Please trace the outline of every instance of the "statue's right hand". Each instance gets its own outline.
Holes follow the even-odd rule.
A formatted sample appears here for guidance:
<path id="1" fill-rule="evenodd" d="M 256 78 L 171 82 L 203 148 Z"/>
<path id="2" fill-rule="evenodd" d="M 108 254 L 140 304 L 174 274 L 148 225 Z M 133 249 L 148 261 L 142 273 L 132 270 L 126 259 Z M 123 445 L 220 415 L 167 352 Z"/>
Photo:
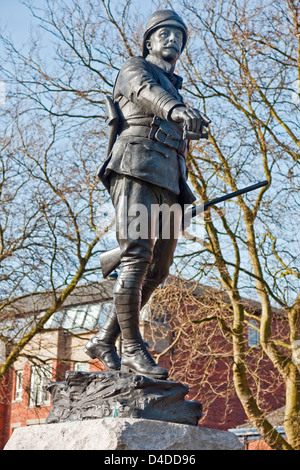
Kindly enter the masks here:
<path id="1" fill-rule="evenodd" d="M 197 109 L 193 108 L 189 108 L 185 106 L 178 106 L 173 109 L 170 116 L 173 121 L 177 122 L 181 122 L 185 124 L 187 129 L 188 130 L 195 133 L 200 133 L 202 125 L 207 126 L 210 124 L 211 120 Z"/>

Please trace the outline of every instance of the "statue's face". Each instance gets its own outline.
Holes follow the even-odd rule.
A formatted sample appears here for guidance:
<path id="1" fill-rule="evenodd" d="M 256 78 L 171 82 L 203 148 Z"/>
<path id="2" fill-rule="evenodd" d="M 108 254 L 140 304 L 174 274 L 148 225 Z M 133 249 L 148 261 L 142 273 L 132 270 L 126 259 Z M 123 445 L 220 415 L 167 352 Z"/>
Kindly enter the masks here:
<path id="1" fill-rule="evenodd" d="M 183 34 L 180 28 L 175 27 L 171 26 L 166 26 L 158 29 L 153 32 L 150 37 L 146 42 L 146 46 L 150 54 L 157 56 L 157 57 L 173 64 L 177 61 L 181 53 L 182 48 L 183 44 Z"/>

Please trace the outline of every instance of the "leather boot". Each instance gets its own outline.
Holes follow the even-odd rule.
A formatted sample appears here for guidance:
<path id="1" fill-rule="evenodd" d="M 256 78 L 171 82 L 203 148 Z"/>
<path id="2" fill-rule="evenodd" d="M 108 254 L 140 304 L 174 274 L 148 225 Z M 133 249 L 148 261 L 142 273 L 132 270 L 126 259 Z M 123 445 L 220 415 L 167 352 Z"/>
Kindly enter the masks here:
<path id="1" fill-rule="evenodd" d="M 121 371 L 128 372 L 136 374 L 140 374 L 153 379 L 162 380 L 166 380 L 168 377 L 168 371 L 165 369 L 157 365 L 147 349 L 146 345 L 143 341 L 137 342 L 124 342 L 124 347 L 122 357 L 121 367 Z"/>
<path id="2" fill-rule="evenodd" d="M 84 349 L 84 351 L 87 355 L 93 359 L 97 358 L 103 363 L 108 370 L 121 370 L 121 362 L 116 350 L 115 344 L 117 339 L 120 334 L 120 329 L 115 308 L 109 316 L 105 324 L 99 332 L 92 338 L 88 341 Z"/>
<path id="3" fill-rule="evenodd" d="M 123 351 L 121 364 L 121 371 L 144 375 L 156 379 L 167 379 L 168 375 L 167 371 L 157 365 L 148 351 L 140 333 L 139 326 L 139 314 L 141 306 L 142 290 L 143 281 L 149 263 L 139 263 L 134 266 L 122 267 L 118 279 L 116 283 L 114 292 L 115 306 L 122 334 L 123 342 Z"/>
<path id="4" fill-rule="evenodd" d="M 120 327 L 115 309 L 113 309 L 106 322 L 99 332 L 92 338 L 88 341 L 84 348 L 84 352 L 93 359 L 99 359 L 105 366 L 109 370 L 120 370 L 121 366 L 121 362 L 115 347 L 115 343 L 120 334 Z M 143 285 L 142 293 L 141 308 L 146 304 L 154 290 L 153 287 L 150 289 Z M 140 341 L 143 341 L 139 333 L 138 333 Z"/>

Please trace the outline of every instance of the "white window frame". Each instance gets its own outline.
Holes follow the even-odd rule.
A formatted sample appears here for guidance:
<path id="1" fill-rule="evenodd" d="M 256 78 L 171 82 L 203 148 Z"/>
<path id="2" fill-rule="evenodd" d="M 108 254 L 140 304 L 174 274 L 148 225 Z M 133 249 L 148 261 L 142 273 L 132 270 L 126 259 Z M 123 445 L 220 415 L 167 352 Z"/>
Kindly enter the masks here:
<path id="1" fill-rule="evenodd" d="M 47 384 L 51 382 L 52 376 L 52 372 L 51 367 L 39 366 L 32 366 L 31 369 L 30 392 L 29 401 L 29 406 L 32 407 L 46 406 L 51 404 L 51 394 L 44 388 Z"/>
<path id="2" fill-rule="evenodd" d="M 87 361 L 87 363 L 79 362 L 75 362 L 74 365 L 74 371 L 89 372 L 89 369 L 90 365 Z"/>
<path id="3" fill-rule="evenodd" d="M 23 372 L 22 370 L 19 370 L 15 371 L 15 386 L 14 401 L 22 401 L 23 383 Z"/>

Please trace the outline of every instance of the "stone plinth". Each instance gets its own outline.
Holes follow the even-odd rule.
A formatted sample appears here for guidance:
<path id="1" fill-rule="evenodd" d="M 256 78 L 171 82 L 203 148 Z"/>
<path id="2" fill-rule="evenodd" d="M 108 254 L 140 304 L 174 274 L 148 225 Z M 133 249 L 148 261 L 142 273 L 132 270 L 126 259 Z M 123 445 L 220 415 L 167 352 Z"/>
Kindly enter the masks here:
<path id="1" fill-rule="evenodd" d="M 181 424 L 144 419 L 122 418 L 107 418 L 90 420 L 39 425 L 28 427 L 17 428 L 3 450 L 138 450 L 165 451 L 180 450 L 243 450 L 243 446 L 233 433 Z"/>
<path id="2" fill-rule="evenodd" d="M 97 419 L 109 417 L 130 418 L 139 418 L 157 420 L 196 426 L 202 414 L 202 405 L 198 402 L 184 400 L 189 390 L 184 384 L 170 381 L 151 379 L 141 375 L 110 371 L 89 373 L 83 372 L 68 371 L 64 382 L 52 383 L 47 387 L 53 398 L 53 405 L 46 422 L 48 424 Z"/>

